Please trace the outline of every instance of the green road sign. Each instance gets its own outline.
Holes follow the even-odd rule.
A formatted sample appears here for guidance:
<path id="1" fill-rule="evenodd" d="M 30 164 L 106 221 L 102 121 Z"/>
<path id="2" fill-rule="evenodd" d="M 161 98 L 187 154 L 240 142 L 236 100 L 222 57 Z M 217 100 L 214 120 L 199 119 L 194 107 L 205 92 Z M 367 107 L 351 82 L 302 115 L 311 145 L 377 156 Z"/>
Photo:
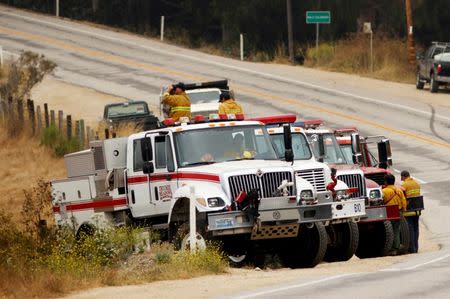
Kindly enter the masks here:
<path id="1" fill-rule="evenodd" d="M 331 20 L 331 16 L 330 11 L 307 11 L 306 14 L 306 23 L 309 24 L 330 24 Z"/>

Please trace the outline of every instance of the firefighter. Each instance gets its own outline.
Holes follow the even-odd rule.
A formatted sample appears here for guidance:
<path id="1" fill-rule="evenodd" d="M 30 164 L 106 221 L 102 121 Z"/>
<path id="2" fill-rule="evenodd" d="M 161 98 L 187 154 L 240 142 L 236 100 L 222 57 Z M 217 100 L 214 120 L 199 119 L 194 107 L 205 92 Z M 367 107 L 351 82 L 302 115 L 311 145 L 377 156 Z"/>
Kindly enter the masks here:
<path id="1" fill-rule="evenodd" d="M 408 223 L 410 234 L 410 240 L 409 253 L 417 253 L 418 251 L 419 226 L 419 221 L 420 211 L 409 211 L 402 214 L 405 216 Z M 401 172 L 402 187 L 405 194 L 407 200 L 413 198 L 421 196 L 421 188 L 419 183 L 411 177 L 408 171 L 405 170 Z"/>
<path id="2" fill-rule="evenodd" d="M 162 104 L 170 106 L 169 117 L 174 119 L 174 121 L 179 121 L 180 117 L 186 117 L 191 118 L 191 102 L 188 96 L 185 92 L 185 85 L 181 82 L 177 84 L 169 86 L 163 96 Z"/>
<path id="3" fill-rule="evenodd" d="M 387 174 L 385 177 L 385 185 L 383 189 L 383 200 L 385 205 L 397 205 L 401 215 L 406 208 L 406 200 L 402 190 L 394 185 L 395 183 L 395 177 L 391 174 Z M 396 255 L 400 247 L 400 220 L 391 220 L 392 225 L 394 233 L 394 241 L 392 249 L 389 255 Z"/>
<path id="4" fill-rule="evenodd" d="M 237 115 L 239 114 L 243 115 L 244 114 L 242 106 L 234 100 L 231 96 L 229 91 L 223 91 L 221 92 L 219 102 L 220 102 L 219 107 L 218 113 L 221 114 L 233 114 Z"/>

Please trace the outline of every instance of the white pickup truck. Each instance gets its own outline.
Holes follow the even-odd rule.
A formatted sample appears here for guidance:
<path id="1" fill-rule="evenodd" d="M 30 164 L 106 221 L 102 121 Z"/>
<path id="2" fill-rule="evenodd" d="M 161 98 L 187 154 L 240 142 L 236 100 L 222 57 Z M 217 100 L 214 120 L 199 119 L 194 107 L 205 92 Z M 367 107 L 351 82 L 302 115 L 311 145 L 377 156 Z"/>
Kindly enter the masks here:
<path id="1" fill-rule="evenodd" d="M 218 239 L 224 244 L 224 248 L 233 262 L 241 263 L 253 252 L 260 250 L 277 253 L 291 266 L 314 266 L 322 260 L 326 249 L 327 237 L 323 223 L 332 219 L 331 193 L 317 191 L 308 180 L 295 174 L 290 163 L 279 160 L 263 124 L 256 121 L 218 121 L 214 120 L 206 121 L 201 117 L 195 117 L 195 123 L 174 123 L 169 120 L 165 122 L 167 127 L 134 134 L 128 137 L 91 142 L 90 149 L 65 156 L 68 175 L 67 179 L 53 181 L 53 208 L 57 223 L 61 225 L 74 225 L 77 232 L 88 232 L 100 223 L 124 224 L 131 223 L 162 229 L 180 247 L 186 246 L 188 239 L 186 225 L 189 221 L 189 199 L 195 198 L 198 244 L 204 244 L 204 239 Z M 317 172 L 317 179 L 326 182 L 330 181 L 329 168 L 324 164 L 312 161 L 303 167 L 303 171 Z"/>

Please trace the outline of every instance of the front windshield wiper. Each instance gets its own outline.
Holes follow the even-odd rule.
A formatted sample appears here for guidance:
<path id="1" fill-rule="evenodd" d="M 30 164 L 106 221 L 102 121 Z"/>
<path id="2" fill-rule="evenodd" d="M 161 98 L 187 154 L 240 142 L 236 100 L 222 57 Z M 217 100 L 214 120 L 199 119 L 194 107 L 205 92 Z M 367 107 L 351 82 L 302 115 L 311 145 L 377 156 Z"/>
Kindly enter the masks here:
<path id="1" fill-rule="evenodd" d="M 226 162 L 234 161 L 249 160 L 253 160 L 256 158 L 252 157 L 250 158 L 238 158 L 230 160 L 226 160 Z"/>
<path id="2" fill-rule="evenodd" d="M 183 166 L 183 167 L 194 166 L 207 165 L 217 163 L 214 161 L 200 161 L 198 162 L 191 163 L 184 165 Z"/>

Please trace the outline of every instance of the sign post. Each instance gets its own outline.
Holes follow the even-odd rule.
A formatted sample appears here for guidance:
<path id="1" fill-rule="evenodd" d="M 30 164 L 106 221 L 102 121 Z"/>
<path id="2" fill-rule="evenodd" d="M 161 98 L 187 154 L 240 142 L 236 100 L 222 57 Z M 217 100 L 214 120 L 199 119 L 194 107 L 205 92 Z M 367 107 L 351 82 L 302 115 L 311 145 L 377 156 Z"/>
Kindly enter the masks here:
<path id="1" fill-rule="evenodd" d="M 319 25 L 322 24 L 330 24 L 331 22 L 331 16 L 330 11 L 307 11 L 306 14 L 306 23 L 309 24 L 316 24 L 316 51 L 318 51 L 319 37 Z"/>
<path id="2" fill-rule="evenodd" d="M 366 34 L 370 34 L 370 67 L 372 73 L 373 71 L 373 32 L 371 28 L 371 23 L 369 22 L 365 22 L 363 28 L 363 32 Z"/>

